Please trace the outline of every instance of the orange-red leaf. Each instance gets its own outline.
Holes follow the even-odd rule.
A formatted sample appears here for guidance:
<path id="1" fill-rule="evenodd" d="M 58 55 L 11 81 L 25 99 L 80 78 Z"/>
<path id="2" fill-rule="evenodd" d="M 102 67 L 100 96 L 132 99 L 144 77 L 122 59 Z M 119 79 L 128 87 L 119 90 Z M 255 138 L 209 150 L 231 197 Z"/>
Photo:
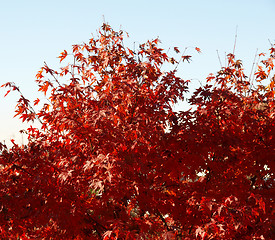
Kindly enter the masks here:
<path id="1" fill-rule="evenodd" d="M 195 47 L 195 50 L 199 53 L 201 53 L 201 49 L 197 47 Z"/>
<path id="2" fill-rule="evenodd" d="M 58 58 L 60 58 L 60 62 L 64 60 L 67 56 L 68 55 L 66 50 L 64 50 Z"/>

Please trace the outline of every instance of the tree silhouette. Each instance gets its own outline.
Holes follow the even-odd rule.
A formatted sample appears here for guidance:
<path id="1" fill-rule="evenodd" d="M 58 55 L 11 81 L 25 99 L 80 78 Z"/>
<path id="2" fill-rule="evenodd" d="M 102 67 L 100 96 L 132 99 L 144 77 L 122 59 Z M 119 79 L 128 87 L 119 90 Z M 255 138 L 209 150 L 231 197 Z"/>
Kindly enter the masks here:
<path id="1" fill-rule="evenodd" d="M 245 75 L 241 60 L 236 60 L 234 54 L 228 54 L 228 63 L 216 74 L 209 75 L 207 84 L 198 88 L 189 99 L 190 110 L 175 112 L 172 105 L 185 98 L 189 81 L 176 76 L 179 62 L 175 57 L 170 57 L 160 48 L 158 39 L 141 44 L 137 49 L 129 49 L 123 45 L 124 31 L 115 32 L 108 24 L 103 24 L 98 33 L 98 37 L 80 45 L 73 45 L 72 53 L 62 52 L 59 61 L 66 64 L 57 71 L 45 64 L 36 76 L 40 91 L 46 95 L 49 101 L 44 103 L 37 99 L 33 107 L 21 92 L 15 113 L 24 121 L 40 120 L 41 128 L 27 128 L 28 144 L 21 146 L 14 142 L 9 150 L 5 144 L 0 144 L 0 190 L 0 235 L 2 239 L 194 239 L 272 239 L 273 185 L 275 120 L 274 101 L 274 75 L 273 68 L 275 49 L 272 44 L 269 56 L 261 61 L 254 75 L 250 79 Z M 175 53 L 182 61 L 190 61 L 191 56 L 174 47 Z M 10 90 L 21 91 L 14 83 L 5 83 Z"/>

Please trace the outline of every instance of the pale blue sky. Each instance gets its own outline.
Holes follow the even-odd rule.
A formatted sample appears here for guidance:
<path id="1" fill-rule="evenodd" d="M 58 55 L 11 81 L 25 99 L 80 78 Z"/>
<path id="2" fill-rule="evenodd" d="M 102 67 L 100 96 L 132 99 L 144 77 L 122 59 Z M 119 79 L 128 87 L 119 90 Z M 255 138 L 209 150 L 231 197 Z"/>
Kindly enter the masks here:
<path id="1" fill-rule="evenodd" d="M 70 45 L 87 41 L 96 30 L 101 26 L 104 14 L 106 22 L 116 29 L 121 28 L 129 33 L 130 37 L 127 41 L 130 46 L 135 41 L 140 43 L 158 36 L 162 41 L 164 49 L 175 46 L 182 48 L 193 46 L 201 48 L 202 54 L 195 54 L 191 65 L 180 65 L 180 75 L 184 78 L 194 78 L 203 81 L 208 74 L 220 70 L 216 50 L 218 50 L 223 61 L 226 52 L 232 51 L 234 43 L 236 26 L 238 25 L 238 35 L 236 49 L 237 57 L 244 60 L 245 67 L 249 74 L 257 47 L 260 51 L 267 51 L 270 45 L 268 39 L 275 43 L 275 0 L 174 0 L 166 1 L 142 0 L 136 1 L 112 0 L 91 1 L 85 0 L 49 0 L 45 1 L 35 0 L 1 0 L 0 5 L 0 84 L 10 81 L 16 82 L 28 98 L 34 99 L 36 95 L 35 75 L 45 60 L 50 66 L 57 67 L 58 61 L 57 56 L 65 49 L 70 50 Z M 13 138 L 21 140 L 18 130 L 24 127 L 19 120 L 13 118 L 13 112 L 17 97 L 14 93 L 3 99 L 4 90 L 0 89 L 0 141 L 7 140 Z M 198 84 L 195 79 L 194 85 Z"/>

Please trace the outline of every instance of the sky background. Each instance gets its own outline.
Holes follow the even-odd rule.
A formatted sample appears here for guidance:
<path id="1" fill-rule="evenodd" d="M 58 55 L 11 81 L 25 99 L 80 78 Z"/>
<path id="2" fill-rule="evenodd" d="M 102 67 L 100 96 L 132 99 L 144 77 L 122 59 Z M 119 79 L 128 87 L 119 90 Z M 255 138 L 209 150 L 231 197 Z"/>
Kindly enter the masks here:
<path id="1" fill-rule="evenodd" d="M 182 49 L 189 46 L 198 47 L 202 50 L 202 54 L 197 54 L 192 49 L 187 53 L 194 56 L 191 64 L 179 65 L 179 76 L 185 79 L 194 79 L 192 83 L 193 87 L 199 86 L 199 82 L 203 82 L 209 73 L 216 73 L 220 67 L 217 55 L 217 49 L 223 63 L 225 58 L 225 53 L 232 52 L 237 28 L 237 41 L 235 53 L 238 59 L 242 59 L 248 75 L 250 73 L 256 51 L 265 53 L 270 47 L 269 40 L 275 43 L 275 0 L 171 0 L 167 1 L 157 0 L 126 1 L 122 0 L 103 0 L 99 1 L 87 0 L 53 0 L 42 1 L 38 0 L 0 0 L 0 86 L 6 82 L 15 82 L 27 98 L 32 100 L 38 97 L 35 76 L 37 72 L 43 65 L 44 60 L 51 67 L 55 69 L 59 68 L 57 56 L 65 49 L 70 50 L 72 45 L 88 41 L 101 25 L 103 21 L 103 14 L 106 21 L 116 30 L 122 29 L 128 32 L 130 37 L 127 41 L 128 47 L 133 47 L 133 42 L 140 43 L 159 37 L 162 42 L 162 47 L 166 49 L 176 46 Z M 4 98 L 5 90 L 0 88 L 0 141 L 8 142 L 12 137 L 20 144 L 22 140 L 18 130 L 28 127 L 17 118 L 13 118 L 15 105 L 19 95 L 13 93 Z"/>

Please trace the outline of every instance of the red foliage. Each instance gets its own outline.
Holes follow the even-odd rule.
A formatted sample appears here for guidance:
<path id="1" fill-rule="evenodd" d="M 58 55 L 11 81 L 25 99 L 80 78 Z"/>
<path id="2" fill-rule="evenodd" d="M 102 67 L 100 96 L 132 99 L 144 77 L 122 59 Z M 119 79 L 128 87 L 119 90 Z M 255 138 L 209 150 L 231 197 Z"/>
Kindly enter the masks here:
<path id="1" fill-rule="evenodd" d="M 24 122 L 38 118 L 42 125 L 40 129 L 31 127 L 27 130 L 29 143 L 21 146 L 14 143 L 9 150 L 4 144 L 0 144 L 0 239 L 272 239 L 273 185 L 275 133 L 274 88 L 273 64 L 274 60 L 274 47 L 268 59 L 262 62 L 254 76 L 256 84 L 244 74 L 241 61 L 236 61 L 233 54 L 228 54 L 228 66 L 208 78 L 208 84 L 196 90 L 189 100 L 192 107 L 189 111 L 173 112 L 173 104 L 184 98 L 188 89 L 188 82 L 176 76 L 176 70 L 166 71 L 162 69 L 163 64 L 177 64 L 160 48 L 158 39 L 140 45 L 138 49 L 131 50 L 123 46 L 123 31 L 116 32 L 104 23 L 97 38 L 93 38 L 86 44 L 74 45 L 71 55 L 64 51 L 60 57 L 60 61 L 72 57 L 74 62 L 56 71 L 46 65 L 37 73 L 37 82 L 41 90 L 48 98 L 50 103 L 46 103 L 36 112 L 21 93 L 16 112 Z M 20 91 L 13 83 L 6 83 L 11 90 Z M 181 59 L 190 61 L 191 56 L 183 55 Z M 42 103 L 36 98 L 34 105 L 38 106 Z M 181 52 L 175 48 L 176 53 Z"/>

